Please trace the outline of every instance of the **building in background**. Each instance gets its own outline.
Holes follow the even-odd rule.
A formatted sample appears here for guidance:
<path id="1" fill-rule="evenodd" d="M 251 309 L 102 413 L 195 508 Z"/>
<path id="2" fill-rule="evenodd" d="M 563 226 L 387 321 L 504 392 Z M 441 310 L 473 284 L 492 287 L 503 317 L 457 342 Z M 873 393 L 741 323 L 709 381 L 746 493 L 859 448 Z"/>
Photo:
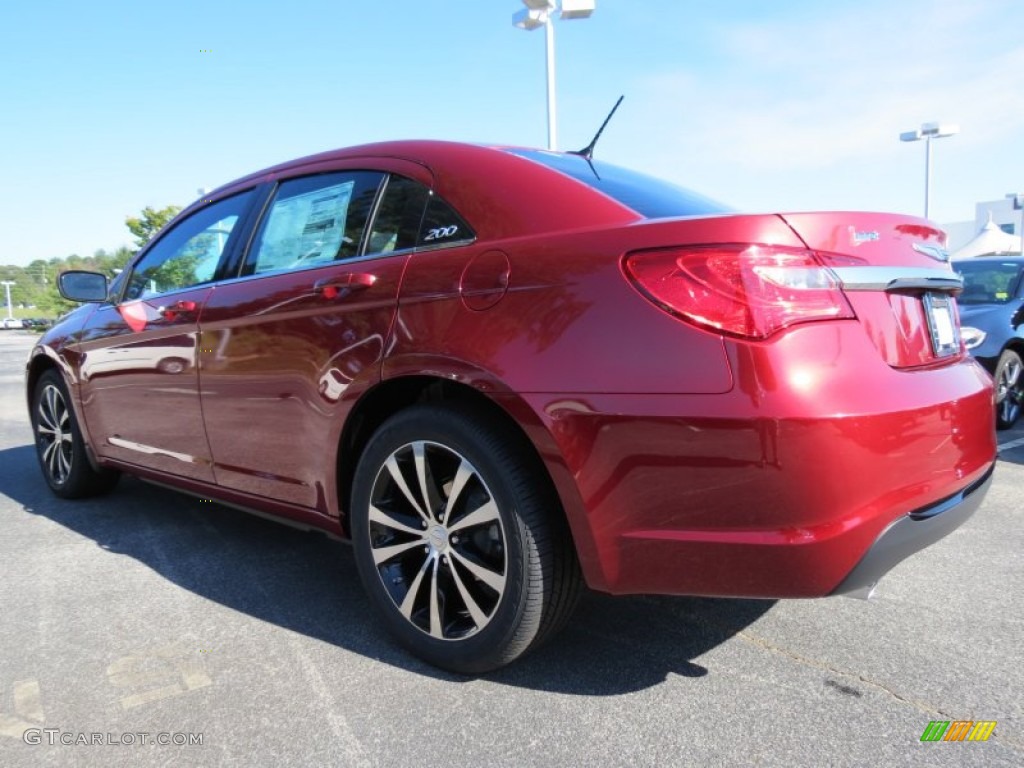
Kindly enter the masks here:
<path id="1" fill-rule="evenodd" d="M 971 221 L 952 222 L 941 225 L 948 235 L 947 249 L 951 254 L 962 249 L 970 242 L 989 232 L 987 239 L 997 246 L 1007 243 L 1006 249 L 995 252 L 1021 253 L 1021 210 L 1015 210 L 1013 198 L 1004 198 L 997 200 L 976 203 L 975 220 Z M 1001 238 L 1000 233 L 1008 237 Z"/>

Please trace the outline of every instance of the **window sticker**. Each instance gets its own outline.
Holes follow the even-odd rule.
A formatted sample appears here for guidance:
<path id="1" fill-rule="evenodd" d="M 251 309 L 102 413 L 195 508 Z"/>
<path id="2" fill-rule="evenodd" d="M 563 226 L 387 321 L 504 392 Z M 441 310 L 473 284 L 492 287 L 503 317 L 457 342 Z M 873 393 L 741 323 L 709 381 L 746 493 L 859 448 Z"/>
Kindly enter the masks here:
<path id="1" fill-rule="evenodd" d="M 257 272 L 291 268 L 300 265 L 331 262 L 335 259 L 344 240 L 345 225 L 355 181 L 347 182 L 275 201 L 261 239 L 256 268 Z"/>

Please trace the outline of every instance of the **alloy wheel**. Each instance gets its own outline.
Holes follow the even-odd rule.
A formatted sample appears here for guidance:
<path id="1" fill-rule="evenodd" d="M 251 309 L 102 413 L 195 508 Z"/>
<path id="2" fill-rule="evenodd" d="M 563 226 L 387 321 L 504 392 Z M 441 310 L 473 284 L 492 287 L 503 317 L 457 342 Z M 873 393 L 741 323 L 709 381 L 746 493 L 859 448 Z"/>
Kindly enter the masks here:
<path id="1" fill-rule="evenodd" d="M 1016 422 L 1020 415 L 1021 410 L 1022 390 L 1022 373 L 1024 369 L 1021 359 L 1016 353 L 1006 352 L 997 372 L 996 389 L 996 398 L 999 421 L 1006 425 L 1011 425 Z"/>
<path id="2" fill-rule="evenodd" d="M 72 468 L 73 450 L 73 436 L 69 411 L 62 392 L 52 384 L 47 384 L 43 390 L 39 399 L 37 412 L 36 429 L 43 465 L 54 483 L 61 485 L 67 482 Z"/>
<path id="3" fill-rule="evenodd" d="M 374 566 L 386 592 L 406 621 L 436 640 L 460 640 L 480 632 L 493 618 L 505 592 L 507 571 L 506 534 L 495 498 L 480 473 L 466 458 L 451 448 L 428 440 L 407 443 L 391 453 L 377 472 L 370 499 L 368 534 Z"/>

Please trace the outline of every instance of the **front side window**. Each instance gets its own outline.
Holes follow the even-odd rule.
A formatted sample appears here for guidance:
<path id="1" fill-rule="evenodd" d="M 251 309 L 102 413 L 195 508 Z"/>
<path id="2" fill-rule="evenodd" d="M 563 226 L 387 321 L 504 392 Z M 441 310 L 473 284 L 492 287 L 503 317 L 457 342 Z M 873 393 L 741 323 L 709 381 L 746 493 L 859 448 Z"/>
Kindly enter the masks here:
<path id="1" fill-rule="evenodd" d="M 357 254 L 373 202 L 383 177 L 380 173 L 360 171 L 333 173 L 288 180 L 281 183 L 260 228 L 243 270 L 245 274 L 257 274 L 285 270 L 299 269 L 351 258 Z"/>
<path id="2" fill-rule="evenodd" d="M 125 293 L 125 300 L 141 299 L 203 284 L 213 280 L 218 266 L 252 193 L 249 191 L 212 204 L 196 212 L 162 236 L 133 268 Z"/>

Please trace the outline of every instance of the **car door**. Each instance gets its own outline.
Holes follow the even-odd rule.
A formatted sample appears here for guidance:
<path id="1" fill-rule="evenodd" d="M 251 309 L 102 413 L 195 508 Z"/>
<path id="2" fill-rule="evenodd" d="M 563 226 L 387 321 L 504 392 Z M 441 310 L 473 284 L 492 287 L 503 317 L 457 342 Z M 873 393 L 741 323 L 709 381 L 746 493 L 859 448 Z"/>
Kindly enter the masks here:
<path id="1" fill-rule="evenodd" d="M 380 171 L 338 170 L 280 180 L 253 237 L 239 279 L 220 285 L 204 309 L 199 360 L 204 417 L 219 485 L 234 490 L 336 515 L 333 498 L 338 444 L 345 417 L 357 397 L 379 379 L 385 344 L 396 312 L 399 284 L 429 192 L 426 180 L 430 178 L 422 167 L 407 164 L 422 180 L 417 182 Z"/>
<path id="2" fill-rule="evenodd" d="M 122 283 L 121 294 L 92 313 L 82 331 L 80 345 L 80 383 L 84 414 L 97 451 L 101 456 L 152 470 L 213 483 L 211 457 L 200 410 L 197 368 L 198 320 L 213 290 L 213 281 L 220 265 L 236 246 L 244 216 L 253 194 L 250 190 L 210 204 L 174 225 L 143 253 Z"/>

